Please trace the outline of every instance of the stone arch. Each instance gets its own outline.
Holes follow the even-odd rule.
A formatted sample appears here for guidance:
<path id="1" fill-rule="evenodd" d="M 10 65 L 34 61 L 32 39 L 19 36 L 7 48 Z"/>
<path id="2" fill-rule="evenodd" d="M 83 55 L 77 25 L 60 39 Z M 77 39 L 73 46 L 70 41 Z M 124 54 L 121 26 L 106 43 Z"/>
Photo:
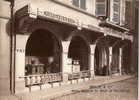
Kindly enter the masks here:
<path id="1" fill-rule="evenodd" d="M 60 41 L 55 34 L 54 34 L 48 30 L 44 29 L 37 29 L 36 31 L 35 29 L 33 33 L 32 31 L 32 33 L 29 37 L 26 44 L 25 57 L 26 55 L 25 63 L 26 61 L 26 73 L 27 71 L 26 75 L 34 73 L 34 74 L 38 73 L 42 74 L 47 72 L 50 73 L 60 72 L 62 68 L 61 67 L 61 57 L 62 49 L 62 45 Z M 38 69 L 35 69 L 36 71 L 32 71 L 32 70 L 34 69 L 31 69 L 29 69 L 29 66 L 34 65 L 35 65 L 35 64 L 39 66 L 43 65 L 43 66 L 39 68 L 40 72 L 39 72 Z M 48 63 L 52 63 L 51 66 L 52 65 L 51 67 L 49 66 L 50 64 Z M 48 65 L 49 67 L 49 68 L 47 67 Z M 36 70 L 37 71 L 38 71 L 37 73 Z"/>
<path id="2" fill-rule="evenodd" d="M 28 31 L 29 33 L 33 33 L 35 31 L 40 29 L 47 30 L 50 32 L 52 33 L 50 34 L 52 34 L 56 37 L 60 44 L 62 50 L 63 50 L 62 43 L 61 45 L 62 40 L 60 35 L 56 33 L 58 32 L 53 28 L 55 27 L 52 27 L 50 23 L 52 22 L 48 22 L 40 20 L 35 20 L 34 23 L 33 22 L 30 26 L 32 27 L 29 27 Z M 49 24 L 50 24 L 50 25 L 49 26 Z"/>
<path id="3" fill-rule="evenodd" d="M 89 69 L 90 65 L 89 67 L 90 59 L 90 46 L 85 36 L 77 34 L 73 35 L 71 35 L 70 40 L 70 44 L 68 50 L 68 57 L 72 59 L 73 60 L 79 60 L 80 69 L 81 71 L 85 70 L 89 70 L 90 68 Z"/>

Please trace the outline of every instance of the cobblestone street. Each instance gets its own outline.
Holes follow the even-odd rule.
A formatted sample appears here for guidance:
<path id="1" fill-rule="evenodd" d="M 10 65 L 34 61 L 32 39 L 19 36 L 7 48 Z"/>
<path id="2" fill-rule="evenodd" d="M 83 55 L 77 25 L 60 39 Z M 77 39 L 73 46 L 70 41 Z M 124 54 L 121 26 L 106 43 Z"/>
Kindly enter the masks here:
<path id="1" fill-rule="evenodd" d="M 68 95 L 62 97 L 51 99 L 54 100 L 137 100 L 137 79 L 127 79 L 129 80 L 125 80 L 118 82 L 112 83 L 107 85 L 95 86 L 91 85 L 89 89 L 79 90 L 73 90 L 73 91 L 78 93 L 74 94 Z"/>
<path id="2" fill-rule="evenodd" d="M 57 87 L 46 89 L 44 89 L 40 91 L 39 90 L 37 91 L 26 93 L 21 93 L 13 95 L 5 96 L 0 96 L 0 100 L 137 100 L 137 78 L 136 78 L 133 76 L 124 76 L 108 77 L 98 77 L 96 76 L 93 80 L 89 80 L 85 82 L 81 83 L 77 83 L 65 85 L 59 86 L 61 87 Z"/>

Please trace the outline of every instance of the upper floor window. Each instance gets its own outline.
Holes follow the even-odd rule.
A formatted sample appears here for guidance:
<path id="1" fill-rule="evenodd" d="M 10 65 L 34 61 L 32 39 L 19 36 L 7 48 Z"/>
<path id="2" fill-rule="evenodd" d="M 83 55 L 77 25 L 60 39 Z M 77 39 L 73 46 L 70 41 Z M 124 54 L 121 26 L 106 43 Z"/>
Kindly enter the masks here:
<path id="1" fill-rule="evenodd" d="M 130 1 L 126 1 L 125 4 L 125 27 L 130 28 L 132 27 L 132 19 L 131 21 L 132 17 L 132 10 L 131 5 L 132 7 L 132 2 Z"/>
<path id="2" fill-rule="evenodd" d="M 120 22 L 120 0 L 96 0 L 96 16 L 100 17 L 109 18 L 110 18 L 111 21 L 117 24 L 121 23 Z"/>
<path id="3" fill-rule="evenodd" d="M 113 14 L 112 18 L 113 22 L 118 23 L 120 22 L 120 0 L 113 0 L 113 4 L 112 2 L 113 6 L 112 4 L 113 9 L 112 13 L 113 12 L 112 16 Z"/>
<path id="4" fill-rule="evenodd" d="M 73 5 L 80 8 L 85 10 L 86 8 L 86 0 L 73 0 Z"/>
<path id="5" fill-rule="evenodd" d="M 96 15 L 99 16 L 106 16 L 106 15 L 107 11 L 106 13 L 107 7 L 107 0 L 96 0 Z"/>

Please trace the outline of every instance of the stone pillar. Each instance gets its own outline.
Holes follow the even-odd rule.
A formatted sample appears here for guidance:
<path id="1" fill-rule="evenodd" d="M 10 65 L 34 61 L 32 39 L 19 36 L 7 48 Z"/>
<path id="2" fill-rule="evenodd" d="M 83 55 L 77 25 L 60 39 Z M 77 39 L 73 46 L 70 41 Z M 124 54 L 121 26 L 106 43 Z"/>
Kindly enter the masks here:
<path id="1" fill-rule="evenodd" d="M 16 54 L 15 69 L 15 78 L 16 76 L 15 85 L 15 93 L 19 93 L 24 91 L 25 89 L 25 79 L 23 78 L 25 74 L 25 51 L 26 47 L 25 49 L 27 41 L 27 40 L 29 36 L 30 35 L 17 35 L 16 38 Z"/>
<path id="2" fill-rule="evenodd" d="M 94 45 L 90 45 L 91 50 L 90 57 L 90 66 L 91 74 L 91 78 L 94 78 L 95 76 L 95 68 L 94 70 L 95 62 L 95 52 L 96 44 L 92 44 Z"/>
<path id="3" fill-rule="evenodd" d="M 68 56 L 68 52 L 70 41 L 62 41 L 62 48 L 63 46 L 62 55 L 62 68 L 63 78 L 63 82 L 67 82 L 68 80 L 68 73 L 70 73 L 71 69 L 68 63 L 69 59 Z"/>
<path id="4" fill-rule="evenodd" d="M 28 35 L 17 35 L 16 38 L 16 43 L 17 41 L 16 46 L 16 77 L 23 76 L 24 76 L 25 72 L 25 53 L 26 45 L 28 37 Z"/>
<path id="5" fill-rule="evenodd" d="M 119 72 L 121 76 L 122 74 L 122 48 L 119 48 Z"/>
<path id="6" fill-rule="evenodd" d="M 16 77 L 19 77 L 24 76 L 25 70 L 25 49 L 19 48 L 17 48 L 16 51 Z"/>
<path id="7" fill-rule="evenodd" d="M 109 47 L 109 74 L 112 75 L 112 47 Z"/>
<path id="8" fill-rule="evenodd" d="M 11 93 L 10 86 L 10 75 L 11 77 L 10 70 L 10 52 L 11 54 L 10 47 L 10 40 L 9 33 L 6 32 L 10 30 L 8 30 L 6 31 L 7 28 L 6 28 L 8 21 L 8 19 L 0 18 L 0 96 L 3 95 L 9 95 Z M 3 7 L 3 2 L 1 2 L 1 0 L 0 1 L 0 7 L 1 11 L 3 11 L 5 7 L 7 8 L 9 7 L 8 5 L 4 5 Z M 9 12 L 5 12 L 6 14 Z M 1 9 L 2 7 L 3 9 Z M 2 14 L 2 12 L 0 13 Z"/>

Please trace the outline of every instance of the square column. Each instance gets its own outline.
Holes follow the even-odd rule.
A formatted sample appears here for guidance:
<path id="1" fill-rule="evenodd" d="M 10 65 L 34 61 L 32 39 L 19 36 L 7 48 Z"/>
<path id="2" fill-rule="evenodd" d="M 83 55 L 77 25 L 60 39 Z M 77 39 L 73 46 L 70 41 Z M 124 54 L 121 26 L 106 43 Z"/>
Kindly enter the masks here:
<path id="1" fill-rule="evenodd" d="M 96 44 L 92 44 L 94 45 L 90 45 L 91 50 L 90 57 L 90 66 L 91 74 L 91 78 L 94 78 L 95 76 L 95 67 L 94 69 L 95 63 L 95 52 Z"/>
<path id="2" fill-rule="evenodd" d="M 23 77 L 25 74 L 25 52 L 27 41 L 29 37 L 29 35 L 16 35 L 16 43 L 17 41 L 16 46 L 16 62 L 15 67 L 16 71 L 15 69 L 16 75 L 16 77 Z"/>
<path id="3" fill-rule="evenodd" d="M 112 47 L 109 47 L 109 73 L 112 77 Z"/>
<path id="4" fill-rule="evenodd" d="M 70 65 L 68 64 L 69 60 L 68 55 L 68 50 L 70 42 L 71 41 L 62 41 L 62 45 L 63 49 L 62 52 L 63 50 L 62 55 L 62 70 L 63 78 L 63 82 L 67 82 L 68 80 L 68 73 L 70 73 L 71 69 L 70 70 Z"/>
<path id="5" fill-rule="evenodd" d="M 119 48 L 119 72 L 121 76 L 122 74 L 122 48 Z"/>
<path id="6" fill-rule="evenodd" d="M 10 69 L 10 37 L 6 30 L 6 26 L 9 21 L 10 20 L 6 20 L 2 18 L 0 18 L 0 96 L 3 95 L 9 95 L 11 91 L 10 88 L 10 80 L 11 76 Z M 5 1 L 4 0 L 0 0 L 0 7 L 4 7 L 3 8 L 5 7 L 3 6 L 8 7 L 8 5 L 3 5 L 6 3 L 4 3 Z M 6 11 L 5 14 L 7 14 Z M 12 82 L 14 81 L 12 80 L 11 80 Z M 2 15 L 2 12 L 1 13 Z"/>
<path id="7" fill-rule="evenodd" d="M 25 74 L 25 49 L 23 49 L 17 48 L 16 51 L 16 77 L 23 77 Z"/>
<path id="8" fill-rule="evenodd" d="M 15 93 L 19 93 L 25 91 L 25 79 L 23 78 L 25 75 L 25 49 L 26 45 L 29 35 L 16 35 L 16 52 L 15 67 Z"/>

